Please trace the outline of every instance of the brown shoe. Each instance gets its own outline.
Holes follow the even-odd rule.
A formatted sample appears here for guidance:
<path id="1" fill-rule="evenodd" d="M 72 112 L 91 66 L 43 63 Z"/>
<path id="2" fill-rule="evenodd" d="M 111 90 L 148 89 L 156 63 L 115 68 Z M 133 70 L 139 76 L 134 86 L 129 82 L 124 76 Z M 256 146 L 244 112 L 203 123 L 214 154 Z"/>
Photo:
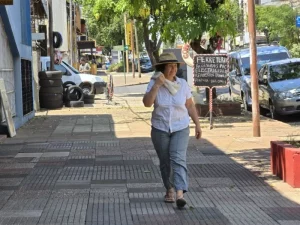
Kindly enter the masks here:
<path id="1" fill-rule="evenodd" d="M 164 202 L 169 203 L 174 203 L 175 202 L 174 193 L 173 189 L 169 189 L 166 193 L 166 195 L 164 197 Z"/>

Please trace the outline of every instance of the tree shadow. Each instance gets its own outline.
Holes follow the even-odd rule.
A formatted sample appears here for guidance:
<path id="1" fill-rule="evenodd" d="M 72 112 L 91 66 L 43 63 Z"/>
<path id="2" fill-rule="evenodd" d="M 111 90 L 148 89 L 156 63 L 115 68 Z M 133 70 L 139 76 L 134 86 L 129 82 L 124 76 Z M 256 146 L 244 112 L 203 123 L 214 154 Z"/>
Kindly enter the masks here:
<path id="1" fill-rule="evenodd" d="M 163 202 L 165 191 L 160 175 L 159 162 L 150 138 L 145 131 L 146 126 L 129 121 L 124 114 L 114 118 L 111 114 L 95 115 L 87 113 L 84 114 L 59 116 L 53 115 L 36 117 L 16 132 L 17 136 L 7 140 L 0 145 L 0 217 L 6 225 L 14 224 L 11 216 L 2 216 L 7 210 L 25 210 L 40 209 L 40 215 L 36 216 L 32 224 L 53 223 L 63 212 L 66 217 L 72 216 L 74 212 L 72 207 L 66 207 L 74 202 L 81 217 L 74 217 L 74 223 L 97 224 L 105 224 L 104 217 L 108 218 L 113 224 L 117 224 L 122 214 L 122 224 L 176 224 L 282 224 L 292 222 L 296 224 L 300 224 L 300 205 L 278 192 L 267 182 L 272 176 L 268 177 L 270 170 L 269 149 L 252 149 L 228 154 L 206 139 L 196 140 L 191 135 L 187 153 L 187 165 L 190 187 L 185 197 L 189 204 L 184 210 L 178 210 L 175 204 L 167 204 Z M 47 216 L 57 203 L 57 213 L 46 221 Z M 26 215 L 18 213 L 12 216 L 20 220 L 24 219 Z"/>

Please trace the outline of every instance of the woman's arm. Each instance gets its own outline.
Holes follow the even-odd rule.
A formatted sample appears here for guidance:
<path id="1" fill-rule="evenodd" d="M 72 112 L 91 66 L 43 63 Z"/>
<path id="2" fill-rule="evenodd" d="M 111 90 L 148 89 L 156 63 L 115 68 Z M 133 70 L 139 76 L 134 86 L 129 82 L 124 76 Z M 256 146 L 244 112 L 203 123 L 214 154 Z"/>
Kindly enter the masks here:
<path id="1" fill-rule="evenodd" d="M 185 104 L 188 111 L 189 116 L 191 117 L 195 125 L 196 125 L 195 130 L 195 135 L 196 139 L 200 139 L 202 134 L 202 133 L 199 121 L 198 116 L 195 105 L 192 99 L 193 98 L 190 98 L 186 100 L 186 104 Z"/>
<path id="2" fill-rule="evenodd" d="M 150 91 L 145 94 L 143 98 L 143 102 L 145 107 L 151 107 L 153 104 L 157 95 L 159 88 L 164 84 L 165 80 L 165 79 L 164 75 L 162 75 L 157 78 L 156 78 L 155 82 Z"/>

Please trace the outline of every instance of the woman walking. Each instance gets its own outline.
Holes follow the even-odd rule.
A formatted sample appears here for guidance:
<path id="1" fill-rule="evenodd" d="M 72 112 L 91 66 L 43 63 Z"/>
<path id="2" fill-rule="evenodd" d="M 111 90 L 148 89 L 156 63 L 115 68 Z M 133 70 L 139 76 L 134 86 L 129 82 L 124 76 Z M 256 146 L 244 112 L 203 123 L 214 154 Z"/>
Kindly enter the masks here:
<path id="1" fill-rule="evenodd" d="M 176 57 L 173 53 L 161 53 L 159 61 L 155 66 L 156 71 L 148 85 L 146 93 L 143 98 L 143 102 L 146 107 L 150 107 L 154 104 L 151 121 L 152 125 L 151 136 L 152 141 L 160 161 L 160 170 L 164 185 L 166 189 L 165 202 L 170 203 L 175 202 L 175 198 L 174 187 L 176 192 L 176 204 L 179 209 L 187 205 L 183 195 L 188 189 L 188 184 L 186 160 L 186 154 L 188 145 L 190 129 L 189 130 L 190 116 L 195 124 L 195 137 L 200 140 L 201 134 L 201 130 L 196 109 L 193 102 L 191 92 L 187 82 L 183 79 L 176 77 L 176 73 L 180 65 Z"/>

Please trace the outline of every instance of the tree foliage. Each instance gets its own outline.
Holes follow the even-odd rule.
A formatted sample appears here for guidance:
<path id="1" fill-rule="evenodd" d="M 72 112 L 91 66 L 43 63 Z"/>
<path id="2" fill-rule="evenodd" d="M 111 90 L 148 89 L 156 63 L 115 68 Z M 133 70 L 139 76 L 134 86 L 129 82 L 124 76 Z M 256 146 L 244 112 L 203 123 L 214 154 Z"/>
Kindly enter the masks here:
<path id="1" fill-rule="evenodd" d="M 215 47 L 214 42 L 216 33 L 221 36 L 231 35 L 235 36 L 236 32 L 236 24 L 240 11 L 236 0 L 170 0 L 166 1 L 158 0 L 81 0 L 86 15 L 88 20 L 89 29 L 92 29 L 91 34 L 99 40 L 103 40 L 106 38 L 99 33 L 99 30 L 107 29 L 115 31 L 120 28 L 120 36 L 123 37 L 121 31 L 123 26 L 122 21 L 117 28 L 113 29 L 116 17 L 120 19 L 125 12 L 130 19 L 136 19 L 142 30 L 143 40 L 149 56 L 153 64 L 158 58 L 158 51 L 163 41 L 173 42 L 179 35 L 183 41 L 191 41 L 193 49 L 198 53 L 209 53 L 213 52 Z M 210 41 L 210 45 L 213 46 L 208 52 L 200 46 L 201 39 L 204 32 L 209 32 L 213 38 Z M 115 32 L 107 32 L 108 36 L 111 33 L 113 37 L 107 37 L 108 41 L 117 36 Z M 103 26 L 110 26 L 106 28 Z"/>
<path id="2" fill-rule="evenodd" d="M 270 41 L 280 40 L 280 44 L 285 46 L 291 48 L 293 44 L 300 43 L 299 37 L 300 33 L 298 28 L 296 28 L 295 23 L 295 18 L 298 12 L 288 5 L 283 5 L 279 6 L 256 6 L 256 22 L 257 30 L 263 31 L 264 29 L 268 30 Z"/>

